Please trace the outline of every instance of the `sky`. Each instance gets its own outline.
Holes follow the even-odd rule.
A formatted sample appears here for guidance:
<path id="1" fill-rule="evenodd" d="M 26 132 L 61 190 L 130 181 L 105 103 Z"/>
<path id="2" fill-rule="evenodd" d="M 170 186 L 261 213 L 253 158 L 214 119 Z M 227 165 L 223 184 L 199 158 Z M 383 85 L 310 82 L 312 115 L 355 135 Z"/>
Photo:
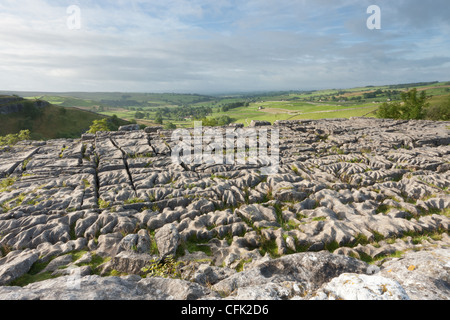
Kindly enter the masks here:
<path id="1" fill-rule="evenodd" d="M 395 0 L 193 0 L 118 0 L 114 1 L 72 0 L 0 0 L 0 90 L 59 92 L 83 91 L 94 92 L 168 92 L 209 94 L 213 93 L 325 89 L 431 81 L 450 81 L 450 8 L 448 0 Z M 380 29 L 369 29 L 367 24 L 374 12 L 366 12 L 371 4 L 380 7 Z"/>

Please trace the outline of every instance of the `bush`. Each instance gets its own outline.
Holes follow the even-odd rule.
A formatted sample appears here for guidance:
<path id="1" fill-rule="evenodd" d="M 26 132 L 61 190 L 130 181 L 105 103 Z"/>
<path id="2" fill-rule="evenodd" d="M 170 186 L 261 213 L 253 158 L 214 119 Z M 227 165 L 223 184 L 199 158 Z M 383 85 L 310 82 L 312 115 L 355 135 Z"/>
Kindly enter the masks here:
<path id="1" fill-rule="evenodd" d="M 403 119 L 404 120 L 417 120 L 425 118 L 425 109 L 430 105 L 427 102 L 428 98 L 425 91 L 422 91 L 419 95 L 415 87 L 414 89 L 401 93 L 402 102 L 397 102 L 383 103 L 380 107 L 377 112 L 377 116 L 380 118 Z"/>
<path id="2" fill-rule="evenodd" d="M 383 103 L 379 108 L 377 111 L 377 117 L 382 118 L 395 119 L 399 119 L 401 116 L 400 107 L 400 103 L 396 102 L 392 102 L 394 103 Z"/>
<path id="3" fill-rule="evenodd" d="M 114 115 L 109 118 L 105 118 L 100 120 L 94 120 L 88 131 L 88 133 L 95 133 L 99 131 L 117 131 L 121 124 L 119 118 L 115 115 Z"/>
<path id="4" fill-rule="evenodd" d="M 5 136 L 0 136 L 0 145 L 13 145 L 20 141 L 26 140 L 30 140 L 30 130 L 22 130 L 17 134 L 9 134 Z"/>
<path id="5" fill-rule="evenodd" d="M 205 118 L 201 119 L 201 121 L 203 126 L 213 127 L 218 125 L 217 122 L 218 121 L 214 118 Z"/>
<path id="6" fill-rule="evenodd" d="M 181 274 L 178 269 L 178 264 L 173 256 L 169 256 L 160 261 L 153 259 L 148 266 L 145 267 L 140 270 L 146 273 L 146 277 L 152 277 L 175 278 L 181 278 Z"/>
<path id="7" fill-rule="evenodd" d="M 108 126 L 108 122 L 106 118 L 104 119 L 98 120 L 94 120 L 88 131 L 88 133 L 95 133 L 99 131 L 110 131 Z"/>
<path id="8" fill-rule="evenodd" d="M 433 120 L 438 121 L 436 120 L 450 121 L 450 99 L 449 97 L 448 101 L 442 104 L 438 105 L 430 106 L 430 107 L 426 109 L 426 118 L 430 120 Z"/>
<path id="9" fill-rule="evenodd" d="M 155 121 L 156 124 L 163 124 L 163 119 L 161 115 L 159 114 L 157 114 L 154 121 Z"/>
<path id="10" fill-rule="evenodd" d="M 233 122 L 233 119 L 228 116 L 219 116 L 221 117 L 213 118 L 205 118 L 201 119 L 202 123 L 203 126 L 207 126 L 211 127 L 218 126 L 224 126 L 229 124 Z"/>
<path id="11" fill-rule="evenodd" d="M 176 129 L 177 127 L 176 125 L 171 122 L 169 122 L 165 124 L 164 129 L 169 130 Z"/>
<path id="12" fill-rule="evenodd" d="M 143 119 L 145 116 L 146 115 L 142 112 L 141 111 L 137 111 L 135 114 L 135 119 Z"/>

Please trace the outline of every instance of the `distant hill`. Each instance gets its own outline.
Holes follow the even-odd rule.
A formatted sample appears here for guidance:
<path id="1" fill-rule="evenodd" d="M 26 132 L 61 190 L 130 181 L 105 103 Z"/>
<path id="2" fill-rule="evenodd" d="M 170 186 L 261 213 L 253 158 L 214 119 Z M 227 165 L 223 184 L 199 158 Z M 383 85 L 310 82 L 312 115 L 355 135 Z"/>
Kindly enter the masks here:
<path id="1" fill-rule="evenodd" d="M 99 114 L 75 108 L 66 108 L 50 104 L 46 101 L 42 100 L 29 100 L 21 98 L 17 96 L 10 96 L 2 95 L 0 98 L 0 136 L 18 132 L 27 129 L 31 131 L 31 138 L 35 140 L 42 140 L 62 138 L 79 138 L 81 134 L 87 131 L 94 120 L 99 120 L 108 117 Z M 128 124 L 128 121 L 120 120 L 121 124 Z"/>
<path id="2" fill-rule="evenodd" d="M 23 99 L 22 97 L 15 96 L 0 95 L 0 114 L 8 114 L 20 112 L 25 111 L 25 109 L 31 110 L 32 108 L 37 110 L 46 106 L 50 104 L 46 101 L 38 100 L 32 101 Z"/>

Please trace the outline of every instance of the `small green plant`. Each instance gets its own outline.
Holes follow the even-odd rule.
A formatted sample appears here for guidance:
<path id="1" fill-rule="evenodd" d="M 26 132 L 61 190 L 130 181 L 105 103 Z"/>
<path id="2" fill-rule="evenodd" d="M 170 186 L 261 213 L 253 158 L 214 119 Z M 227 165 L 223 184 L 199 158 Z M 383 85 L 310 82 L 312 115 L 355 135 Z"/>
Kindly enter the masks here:
<path id="1" fill-rule="evenodd" d="M 192 235 L 184 242 L 179 246 L 179 251 L 177 251 L 177 255 L 180 256 L 184 254 L 185 250 L 186 250 L 191 253 L 196 252 L 203 252 L 208 256 L 212 256 L 212 252 L 210 247 L 207 243 L 210 241 L 206 239 L 205 240 L 199 239 L 198 239 L 197 235 Z"/>
<path id="2" fill-rule="evenodd" d="M 380 233 L 374 230 L 372 230 L 372 233 L 374 237 L 374 240 L 375 242 L 379 242 L 385 239 L 385 237 Z"/>
<path id="3" fill-rule="evenodd" d="M 212 174 L 211 176 L 211 180 L 215 179 L 216 178 L 225 180 L 229 180 L 231 178 L 222 175 L 218 175 Z"/>
<path id="4" fill-rule="evenodd" d="M 0 252 L 2 256 L 5 256 L 12 251 L 13 251 L 13 248 L 12 247 L 5 244 L 1 244 L 3 245 L 0 245 Z"/>
<path id="5" fill-rule="evenodd" d="M 371 153 L 372 151 L 373 150 L 369 147 L 365 147 L 360 149 L 360 153 Z"/>
<path id="6" fill-rule="evenodd" d="M 61 150 L 60 155 L 59 153 L 59 158 L 63 158 L 64 151 L 68 149 L 67 145 L 66 147 L 65 145 Z"/>
<path id="7" fill-rule="evenodd" d="M 385 214 L 391 210 L 392 208 L 393 207 L 385 204 L 380 204 L 376 210 L 377 215 L 379 213 Z"/>
<path id="8" fill-rule="evenodd" d="M 22 164 L 22 171 L 26 171 L 26 168 L 30 160 L 30 158 L 28 158 L 24 160 Z"/>
<path id="9" fill-rule="evenodd" d="M 367 236 L 361 233 L 360 233 L 355 236 L 355 240 L 351 243 L 350 247 L 356 247 L 358 245 L 365 245 L 369 244 L 369 240 L 368 240 Z"/>
<path id="10" fill-rule="evenodd" d="M 133 154 L 129 153 L 128 155 L 127 153 L 127 157 L 132 159 L 145 158 L 150 158 L 154 156 L 153 153 L 143 153 L 141 154 L 137 153 Z"/>
<path id="11" fill-rule="evenodd" d="M 82 180 L 84 184 L 84 188 L 86 189 L 90 187 L 91 185 L 89 181 L 88 182 L 88 178 L 87 180 L 86 178 Z"/>
<path id="12" fill-rule="evenodd" d="M 280 255 L 278 251 L 278 247 L 275 239 L 268 239 L 262 236 L 261 239 L 261 246 L 259 251 L 262 256 L 263 256 L 267 253 L 269 254 L 271 258 L 276 258 L 280 257 Z"/>
<path id="13" fill-rule="evenodd" d="M 332 154 L 333 153 L 336 153 L 340 155 L 345 154 L 345 151 L 344 151 L 338 147 L 337 146 L 333 146 L 331 149 Z"/>
<path id="14" fill-rule="evenodd" d="M 69 232 L 70 240 L 76 240 L 77 238 L 77 236 L 75 232 L 76 223 L 72 223 L 70 226 Z"/>
<path id="15" fill-rule="evenodd" d="M 192 184 L 187 185 L 189 184 L 184 185 L 184 188 L 187 189 L 191 190 L 196 187 L 196 184 L 192 183 Z"/>
<path id="16" fill-rule="evenodd" d="M 110 202 L 108 202 L 100 198 L 99 200 L 98 198 L 98 204 L 100 209 L 108 209 L 106 208 L 110 207 Z"/>
<path id="17" fill-rule="evenodd" d="M 328 139 L 329 135 L 324 134 L 324 135 L 317 134 L 317 138 L 321 141 L 326 141 Z"/>
<path id="18" fill-rule="evenodd" d="M 9 177 L 0 181 L 0 192 L 6 191 L 6 190 L 16 182 L 17 178 L 13 177 Z"/>
<path id="19" fill-rule="evenodd" d="M 244 265 L 247 263 L 251 263 L 253 259 L 249 258 L 251 259 L 241 259 L 239 263 L 236 267 L 237 268 L 235 268 L 237 272 L 242 272 L 244 269 Z"/>
<path id="20" fill-rule="evenodd" d="M 124 201 L 125 204 L 132 204 L 141 203 L 145 202 L 145 200 L 135 197 L 133 198 L 131 198 Z"/>
<path id="21" fill-rule="evenodd" d="M 153 259 L 150 261 L 149 265 L 141 269 L 142 272 L 144 272 L 146 277 L 161 277 L 166 278 L 181 279 L 181 274 L 178 268 L 179 263 L 177 263 L 173 256 L 170 255 L 165 258 L 161 260 Z"/>
<path id="22" fill-rule="evenodd" d="M 339 243 L 336 241 L 331 241 L 333 242 L 326 243 L 325 246 L 325 250 L 327 250 L 331 253 L 332 253 L 337 249 L 339 248 Z"/>

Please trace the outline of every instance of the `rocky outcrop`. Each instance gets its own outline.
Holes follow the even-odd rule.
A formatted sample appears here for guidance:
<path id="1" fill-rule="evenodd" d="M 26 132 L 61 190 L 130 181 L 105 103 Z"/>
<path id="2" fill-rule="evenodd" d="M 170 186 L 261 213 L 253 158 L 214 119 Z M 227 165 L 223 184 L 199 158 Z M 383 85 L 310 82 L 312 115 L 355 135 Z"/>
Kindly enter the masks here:
<path id="1" fill-rule="evenodd" d="M 271 290 L 279 291 L 282 295 L 272 297 L 280 299 L 296 296 L 308 296 L 324 283 L 344 272 L 352 272 L 365 273 L 371 270 L 367 264 L 356 259 L 338 255 L 333 255 L 325 251 L 318 253 L 302 253 L 290 255 L 277 259 L 263 262 L 252 268 L 235 274 L 219 282 L 212 287 L 214 290 L 232 297 L 234 293 L 239 299 L 243 289 L 247 295 L 249 290 L 259 291 L 267 285 L 271 285 Z M 286 288 L 292 289 L 286 296 Z M 255 297 L 259 294 L 254 293 Z"/>
<path id="2" fill-rule="evenodd" d="M 32 103 L 29 105 L 35 108 L 42 108 L 49 105 L 49 103 L 45 101 L 39 100 L 26 100 L 20 97 L 14 96 L 0 96 L 0 114 L 6 114 L 15 113 L 19 112 L 23 110 L 25 106 L 25 102 Z"/>
<path id="3" fill-rule="evenodd" d="M 317 292 L 313 300 L 410 300 L 404 288 L 396 281 L 376 275 L 345 274 L 345 273 L 333 279 Z"/>
<path id="4" fill-rule="evenodd" d="M 450 296 L 450 250 L 446 249 L 438 249 L 430 251 L 414 251 L 408 252 L 400 259 L 393 259 L 383 264 L 382 276 L 395 280 L 403 287 L 410 298 L 416 300 L 426 299 L 429 300 L 448 300 Z"/>
<path id="5" fill-rule="evenodd" d="M 94 275 L 79 278 L 75 278 L 71 276 L 65 276 L 36 283 L 27 286 L 23 288 L 17 287 L 0 287 L 0 300 L 194 300 L 209 297 L 219 297 L 207 289 L 197 284 L 185 281 L 173 279 L 155 278 L 142 279 L 138 276 L 116 277 L 102 277 Z"/>
<path id="6" fill-rule="evenodd" d="M 150 260 L 164 262 L 169 255 L 176 255 L 182 278 L 214 291 L 204 291 L 204 298 L 216 297 L 216 291 L 230 299 L 257 298 L 289 299 L 294 298 L 346 299 L 350 297 L 405 299 L 401 286 L 410 299 L 448 299 L 448 263 L 450 195 L 449 191 L 450 135 L 448 122 L 404 121 L 355 118 L 314 121 L 279 121 L 272 127 L 260 122 L 250 129 L 230 127 L 229 130 L 268 130 L 269 151 L 272 146 L 270 130 L 279 129 L 279 166 L 277 172 L 265 176 L 262 171 L 267 165 L 266 159 L 236 164 L 178 163 L 172 161 L 171 154 L 178 142 L 171 139 L 172 131 L 162 129 L 104 132 L 74 140 L 63 139 L 40 142 L 24 141 L 0 152 L 0 272 L 3 286 L 29 272 L 34 263 L 47 264 L 44 271 L 64 278 L 85 275 L 135 274 L 143 276 L 142 267 Z M 22 289 L 0 288 L 14 294 L 34 292 L 40 298 L 46 296 L 36 283 Z M 445 262 L 423 270 L 417 265 L 431 263 L 431 252 Z M 119 278 L 111 281 L 124 289 L 133 278 Z M 77 256 L 87 254 L 83 263 L 76 264 L 65 255 Z M 381 271 L 367 275 L 367 262 L 379 267 Z M 106 280 L 102 277 L 89 277 L 87 287 Z M 323 264 L 308 265 L 306 257 L 317 257 Z M 202 149 L 211 150 L 211 141 L 204 139 Z M 59 286 L 58 278 L 47 280 Z M 384 292 L 376 289 L 384 286 L 389 289 Z M 176 297 L 168 293 L 162 297 Z"/>
<path id="7" fill-rule="evenodd" d="M 247 270 L 237 273 L 231 269 L 214 267 L 203 264 L 197 269 L 191 278 L 185 280 L 155 277 L 141 278 L 140 276 L 102 277 L 73 272 L 69 275 L 30 284 L 24 287 L 0 287 L 0 300 L 71 300 L 75 299 L 86 300 L 139 300 L 143 299 L 156 300 L 217 300 L 221 299 L 232 300 L 373 300 L 448 299 L 449 290 L 448 271 L 449 258 L 446 250 L 413 252 L 403 259 L 394 259 L 380 268 L 364 263 L 357 259 L 323 252 L 312 252 L 295 254 L 258 263 Z M 439 262 L 431 261 L 440 255 Z M 425 294 L 419 294 L 419 290 L 425 290 Z M 431 263 L 433 271 L 427 270 Z M 434 287 L 426 288 L 427 283 Z M 411 263 L 410 267 L 402 268 Z M 394 264 L 400 268 L 395 269 Z M 404 279 L 405 273 L 409 273 Z"/>
<path id="8" fill-rule="evenodd" d="M 14 251 L 7 254 L 4 258 L 0 259 L 0 285 L 5 285 L 9 283 L 23 275 L 29 271 L 34 262 L 38 261 L 38 253 L 34 250 L 30 250 L 28 249 L 23 251 Z"/>

